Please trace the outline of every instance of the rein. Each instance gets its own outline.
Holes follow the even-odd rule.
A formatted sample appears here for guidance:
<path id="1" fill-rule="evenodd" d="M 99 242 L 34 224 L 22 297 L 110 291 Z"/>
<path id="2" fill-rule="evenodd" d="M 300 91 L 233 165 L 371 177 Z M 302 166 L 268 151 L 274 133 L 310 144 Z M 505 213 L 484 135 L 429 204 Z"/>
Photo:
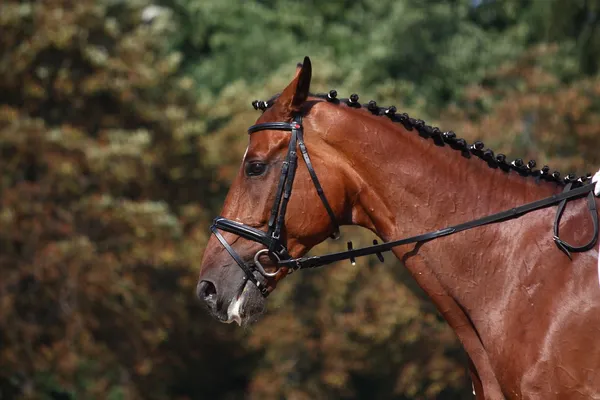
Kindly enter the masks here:
<path id="1" fill-rule="evenodd" d="M 292 258 L 285 245 L 280 241 L 281 233 L 297 167 L 297 155 L 296 148 L 299 147 L 316 190 L 331 220 L 334 231 L 332 238 L 339 238 L 339 225 L 317 177 L 304 142 L 301 116 L 295 116 L 292 123 L 282 122 L 270 122 L 253 125 L 248 130 L 248 134 L 265 130 L 291 131 L 291 136 L 286 158 L 282 166 L 280 177 L 266 232 L 223 217 L 216 217 L 211 226 L 212 232 L 246 275 L 244 279 L 251 281 L 266 298 L 270 292 L 266 280 L 277 275 L 282 267 L 288 268 L 288 273 L 302 269 L 319 267 L 343 260 L 349 260 L 354 264 L 356 258 L 374 254 L 383 262 L 383 257 L 381 253 L 389 251 L 398 246 L 414 243 L 422 244 L 431 240 L 489 224 L 501 222 L 516 218 L 533 211 L 559 204 L 554 223 L 553 238 L 558 248 L 571 258 L 570 252 L 583 252 L 591 249 L 597 241 L 599 229 L 597 210 L 594 195 L 594 182 L 573 188 L 573 182 L 569 182 L 562 193 L 558 194 L 484 217 L 438 230 L 394 241 L 378 244 L 375 239 L 372 246 L 352 250 L 352 242 L 348 242 L 348 250 L 319 256 Z M 562 213 L 568 200 L 584 196 L 588 196 L 588 206 L 592 219 L 594 231 L 591 240 L 583 246 L 573 246 L 559 238 L 559 224 Z M 256 253 L 252 262 L 245 262 L 227 242 L 219 230 L 228 232 L 261 244 L 266 247 Z M 267 255 L 278 268 L 275 272 L 268 273 L 259 261 L 262 255 Z"/>

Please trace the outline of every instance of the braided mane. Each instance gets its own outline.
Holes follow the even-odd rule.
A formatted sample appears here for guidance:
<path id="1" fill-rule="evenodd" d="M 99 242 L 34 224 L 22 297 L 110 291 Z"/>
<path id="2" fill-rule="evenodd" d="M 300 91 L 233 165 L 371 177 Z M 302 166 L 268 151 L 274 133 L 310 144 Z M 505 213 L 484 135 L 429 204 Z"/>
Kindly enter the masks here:
<path id="1" fill-rule="evenodd" d="M 416 130 L 420 136 L 426 139 L 432 139 L 436 145 L 443 146 L 448 145 L 452 148 L 461 152 L 462 156 L 468 158 L 475 156 L 485 161 L 490 168 L 502 170 L 507 173 L 512 170 L 525 177 L 534 177 L 538 180 L 543 180 L 561 185 L 572 183 L 574 187 L 582 185 L 591 179 L 591 173 L 578 177 L 574 174 L 568 174 L 562 178 L 559 171 L 550 172 L 550 168 L 546 165 L 537 170 L 535 160 L 531 160 L 526 163 L 520 158 L 515 159 L 511 162 L 507 162 L 505 154 L 495 154 L 490 148 L 486 149 L 483 142 L 477 141 L 469 145 L 464 138 L 458 138 L 453 131 L 442 132 L 439 128 L 428 125 L 422 120 L 412 118 L 406 113 L 397 113 L 396 106 L 384 107 L 379 107 L 373 99 L 366 104 L 360 104 L 358 94 L 353 94 L 348 98 L 337 98 L 337 90 L 331 90 L 327 93 L 310 94 L 311 96 L 323 99 L 330 103 L 337 104 L 344 104 L 352 108 L 365 108 L 374 115 L 387 117 L 393 121 L 401 124 L 409 131 Z M 266 101 L 255 100 L 251 103 L 255 109 L 264 111 L 273 106 L 280 94 L 276 94 Z"/>

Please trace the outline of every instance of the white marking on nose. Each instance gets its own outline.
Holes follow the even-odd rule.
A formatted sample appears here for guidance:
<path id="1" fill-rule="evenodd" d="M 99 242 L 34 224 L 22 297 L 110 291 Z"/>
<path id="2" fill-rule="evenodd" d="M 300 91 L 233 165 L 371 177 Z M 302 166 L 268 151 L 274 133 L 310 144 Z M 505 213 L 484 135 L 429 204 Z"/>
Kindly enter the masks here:
<path id="1" fill-rule="evenodd" d="M 241 307 L 245 299 L 246 289 L 245 286 L 241 295 L 233 301 L 230 304 L 227 311 L 228 320 L 224 322 L 227 323 L 237 322 L 238 326 L 241 326 L 242 322 L 241 313 Z"/>

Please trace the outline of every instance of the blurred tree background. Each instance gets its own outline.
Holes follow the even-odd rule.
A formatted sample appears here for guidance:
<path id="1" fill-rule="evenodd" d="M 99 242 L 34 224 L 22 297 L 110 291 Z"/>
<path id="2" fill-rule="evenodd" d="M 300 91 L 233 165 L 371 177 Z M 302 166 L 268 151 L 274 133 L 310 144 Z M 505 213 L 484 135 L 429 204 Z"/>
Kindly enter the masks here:
<path id="1" fill-rule="evenodd" d="M 218 211 L 247 144 L 246 129 L 258 116 L 249 102 L 279 92 L 292 77 L 296 63 L 309 54 L 314 66 L 312 91 L 323 92 L 334 87 L 345 96 L 357 91 L 364 102 L 374 98 L 472 140 L 481 139 L 495 150 L 582 174 L 600 165 L 600 0 L 354 0 L 350 1 L 234 0 L 4 0 L 0 5 L 0 399 L 282 399 L 462 399 L 471 396 L 464 355 L 452 333 L 397 261 L 354 268 L 344 264 L 288 278 L 270 299 L 270 309 L 264 319 L 247 330 L 215 322 L 196 304 L 194 289 L 210 220 Z M 324 244 L 315 251 L 333 250 L 336 245 Z M 349 234 L 370 238 L 357 230 L 345 231 Z"/>

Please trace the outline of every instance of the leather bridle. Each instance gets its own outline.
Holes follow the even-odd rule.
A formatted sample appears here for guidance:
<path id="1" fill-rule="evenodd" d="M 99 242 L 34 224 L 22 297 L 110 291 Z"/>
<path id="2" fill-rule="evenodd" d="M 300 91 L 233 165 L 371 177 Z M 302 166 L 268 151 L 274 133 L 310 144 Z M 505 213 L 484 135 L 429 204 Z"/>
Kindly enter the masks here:
<path id="1" fill-rule="evenodd" d="M 291 131 L 290 140 L 286 157 L 282 165 L 281 173 L 269 219 L 266 233 L 258 229 L 221 217 L 217 217 L 211 226 L 211 230 L 238 265 L 245 273 L 248 280 L 255 284 L 264 296 L 268 295 L 269 291 L 266 280 L 276 276 L 280 270 L 270 273 L 265 270 L 260 261 L 262 254 L 267 255 L 278 267 L 283 261 L 291 259 L 287 249 L 281 240 L 281 235 L 284 224 L 287 207 L 291 194 L 298 163 L 298 159 L 296 149 L 299 148 L 317 192 L 330 218 L 333 229 L 332 238 L 339 238 L 339 225 L 316 174 L 304 142 L 301 115 L 296 115 L 291 122 L 269 122 L 253 125 L 248 130 L 248 134 L 266 130 Z M 236 234 L 249 240 L 257 242 L 267 247 L 256 253 L 252 263 L 245 263 L 237 253 L 226 241 L 218 229 Z"/>
<path id="2" fill-rule="evenodd" d="M 248 130 L 248 134 L 266 130 L 290 131 L 291 135 L 286 157 L 283 163 L 280 177 L 266 232 L 244 224 L 222 217 L 217 217 L 211 226 L 212 232 L 243 271 L 246 279 L 253 283 L 266 298 L 270 292 L 267 280 L 276 276 L 282 267 L 286 267 L 289 273 L 300 269 L 320 267 L 341 260 L 350 260 L 354 264 L 355 258 L 375 254 L 383 262 L 382 252 L 388 251 L 397 246 L 414 243 L 422 243 L 438 238 L 481 226 L 513 219 L 536 210 L 559 204 L 554 224 L 553 239 L 561 251 L 571 257 L 570 252 L 581 252 L 590 250 L 597 241 L 599 227 L 595 200 L 593 191 L 595 184 L 584 184 L 583 180 L 567 183 L 563 192 L 558 194 L 498 213 L 435 231 L 403 239 L 379 244 L 374 240 L 372 246 L 356 249 L 352 249 L 352 243 L 348 241 L 348 250 L 319 256 L 292 258 L 281 238 L 281 233 L 284 226 L 287 207 L 291 194 L 298 162 L 296 149 L 299 148 L 317 192 L 330 218 L 333 229 L 332 238 L 339 238 L 339 225 L 317 177 L 304 142 L 301 115 L 296 115 L 291 122 L 269 122 L 253 125 Z M 588 195 L 588 206 L 592 219 L 594 232 L 590 241 L 582 246 L 572 246 L 558 237 L 559 222 L 567 201 L 584 195 Z M 257 252 L 251 262 L 245 262 L 241 257 L 227 242 L 219 230 L 228 232 L 258 243 L 266 247 Z M 277 268 L 274 272 L 266 272 L 259 259 L 266 254 Z"/>

